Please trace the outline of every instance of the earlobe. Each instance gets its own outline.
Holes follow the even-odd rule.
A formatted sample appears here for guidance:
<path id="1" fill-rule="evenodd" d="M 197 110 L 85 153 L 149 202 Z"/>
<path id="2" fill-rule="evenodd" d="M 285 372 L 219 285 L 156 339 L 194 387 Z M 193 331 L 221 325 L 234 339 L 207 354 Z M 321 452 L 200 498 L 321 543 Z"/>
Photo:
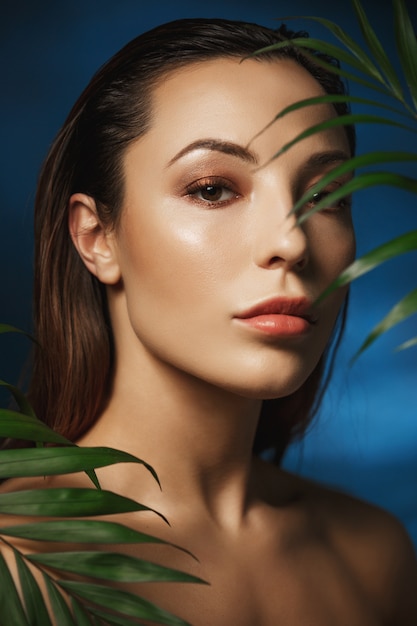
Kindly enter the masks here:
<path id="1" fill-rule="evenodd" d="M 96 203 L 92 197 L 82 193 L 77 193 L 72 195 L 69 201 L 69 231 L 74 245 L 87 268 L 94 275 L 104 284 L 116 284 L 120 279 L 120 272 L 113 233 L 108 231 L 101 223 L 97 214 Z"/>

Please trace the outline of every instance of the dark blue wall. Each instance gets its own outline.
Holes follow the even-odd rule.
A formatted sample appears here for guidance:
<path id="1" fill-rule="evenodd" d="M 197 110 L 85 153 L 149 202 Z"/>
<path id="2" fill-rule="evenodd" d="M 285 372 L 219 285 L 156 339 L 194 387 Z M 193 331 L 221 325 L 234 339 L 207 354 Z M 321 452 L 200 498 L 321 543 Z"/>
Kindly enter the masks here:
<path id="1" fill-rule="evenodd" d="M 137 34 L 159 23 L 181 17 L 216 16 L 255 21 L 273 26 L 277 17 L 290 14 L 319 15 L 335 20 L 355 36 L 360 36 L 348 0 L 330 4 L 325 0 L 297 0 L 289 2 L 265 0 L 215 0 L 209 3 L 193 3 L 181 0 L 144 4 L 138 0 L 74 0 L 70 2 L 47 0 L 13 2 L 7 0 L 1 11 L 0 35 L 1 90 L 0 95 L 0 133 L 3 152 L 0 173 L 0 296 L 1 300 L 0 321 L 31 329 L 31 311 L 32 205 L 38 169 L 51 141 L 73 102 L 95 69 L 126 42 Z M 415 317 L 370 348 L 351 368 L 348 362 L 370 329 L 395 302 L 416 284 L 416 255 L 409 255 L 358 281 L 352 288 L 351 314 L 335 377 L 316 425 L 301 445 L 292 446 L 287 455 L 285 465 L 382 505 L 401 517 L 417 541 L 417 349 L 396 353 L 394 347 L 417 332 Z M 357 228 L 359 253 L 363 253 L 387 239 L 417 226 L 416 197 L 381 188 L 357 195 L 354 204 L 354 215 Z M 25 338 L 2 336 L 0 340 L 0 377 L 16 383 L 27 349 Z M 359 151 L 371 148 L 394 148 L 415 150 L 415 138 L 396 132 L 368 127 L 359 129 Z M 365 0 L 365 5 L 388 52 L 393 48 L 391 2 Z M 318 25 L 310 29 L 313 34 L 323 34 Z M 416 176 L 415 168 L 407 167 L 402 170 Z M 298 20 L 296 28 L 305 28 L 308 23 Z M 417 24 L 417 10 L 413 8 L 413 22 Z"/>

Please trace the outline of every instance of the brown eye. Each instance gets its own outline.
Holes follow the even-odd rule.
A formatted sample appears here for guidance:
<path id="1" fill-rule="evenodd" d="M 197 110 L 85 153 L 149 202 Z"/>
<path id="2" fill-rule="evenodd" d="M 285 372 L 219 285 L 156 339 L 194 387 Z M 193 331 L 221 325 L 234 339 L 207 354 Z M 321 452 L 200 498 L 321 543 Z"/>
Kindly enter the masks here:
<path id="1" fill-rule="evenodd" d="M 333 211 L 346 209 L 350 208 L 351 204 L 351 200 L 349 196 L 337 200 L 335 203 L 331 203 L 327 206 L 322 207 L 321 211 L 326 211 L 333 210 Z M 329 196 L 332 190 L 326 191 L 317 192 L 313 195 L 311 200 L 307 204 L 307 209 L 313 209 L 315 205 L 324 200 L 328 196 Z"/>
<path id="2" fill-rule="evenodd" d="M 316 192 L 308 203 L 308 208 L 312 208 L 317 204 L 326 198 L 329 194 L 328 192 Z"/>
<path id="3" fill-rule="evenodd" d="M 224 188 L 218 185 L 208 185 L 200 189 L 200 194 L 202 199 L 210 201 L 221 201 L 224 189 Z"/>
<path id="4" fill-rule="evenodd" d="M 230 201 L 239 196 L 229 185 L 223 182 L 223 180 L 215 180 L 205 179 L 203 180 L 197 181 L 187 189 L 187 195 L 199 202 L 209 206 L 213 205 L 213 206 L 226 204 Z"/>

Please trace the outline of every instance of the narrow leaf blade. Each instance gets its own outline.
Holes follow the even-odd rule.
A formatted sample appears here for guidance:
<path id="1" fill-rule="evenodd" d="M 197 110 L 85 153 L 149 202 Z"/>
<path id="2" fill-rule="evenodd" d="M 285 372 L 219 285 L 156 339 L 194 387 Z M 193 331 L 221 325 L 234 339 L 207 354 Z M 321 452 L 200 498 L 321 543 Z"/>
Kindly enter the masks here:
<path id="1" fill-rule="evenodd" d="M 41 489 L 20 491 L 0 494 L 0 513 L 19 515 L 30 515 L 46 517 L 83 517 L 139 511 L 150 511 L 167 521 L 160 513 L 133 500 L 109 491 L 84 488 L 53 488 L 49 489 Z"/>
<path id="2" fill-rule="evenodd" d="M 63 597 L 49 577 L 44 572 L 43 576 L 55 621 L 60 626 L 78 626 L 75 622 L 68 606 Z"/>
<path id="3" fill-rule="evenodd" d="M 377 266 L 393 258 L 412 251 L 417 250 L 417 229 L 406 233 L 381 245 L 353 262 L 323 293 L 319 298 L 319 302 L 334 290 L 349 283 L 375 268 Z"/>
<path id="4" fill-rule="evenodd" d="M 0 624 L 13 624 L 13 626 L 29 626 L 24 609 L 19 596 L 14 582 L 3 555 L 0 552 L 0 578 L 1 582 L 0 589 Z"/>
<path id="5" fill-rule="evenodd" d="M 397 48 L 405 78 L 413 101 L 414 107 L 417 111 L 417 42 L 416 37 L 411 20 L 406 7 L 404 0 L 397 0 L 393 3 L 394 11 L 394 26 Z"/>
<path id="6" fill-rule="evenodd" d="M 368 336 L 356 354 L 354 358 L 356 358 L 376 340 L 381 335 L 389 330 L 396 325 L 400 323 L 413 314 L 417 313 L 417 288 L 413 290 L 397 303 L 373 330 Z"/>
<path id="7" fill-rule="evenodd" d="M 400 99 L 403 99 L 403 96 L 401 84 L 397 77 L 396 73 L 383 47 L 370 23 L 362 6 L 359 0 L 352 0 L 354 9 L 361 29 L 362 34 L 369 48 L 387 79 L 395 96 Z"/>
<path id="8" fill-rule="evenodd" d="M 24 539 L 31 539 L 34 541 L 56 541 L 61 542 L 64 536 L 66 541 L 77 543 L 159 543 L 171 545 L 170 543 L 152 536 L 114 522 L 110 522 L 93 520 L 79 520 L 73 519 L 69 524 L 67 520 L 61 520 L 41 522 L 33 524 L 22 524 L 15 526 L 6 526 L 1 528 L 1 534 L 10 537 L 20 537 Z"/>
<path id="9" fill-rule="evenodd" d="M 55 432 L 38 419 L 34 417 L 11 410 L 7 409 L 0 409 L 0 437 L 7 437 L 32 441 L 37 441 L 41 442 L 63 444 L 67 445 L 71 443 L 67 439 Z"/>
<path id="10" fill-rule="evenodd" d="M 257 136 L 258 136 L 268 128 L 276 121 L 284 117 L 292 112 L 309 106 L 313 106 L 319 104 L 328 103 L 332 104 L 339 103 L 360 104 L 378 108 L 382 108 L 398 115 L 402 115 L 410 119 L 409 113 L 405 113 L 404 111 L 386 104 L 380 101 L 356 96 L 336 94 L 326 94 L 328 95 L 318 96 L 297 101 L 281 110 L 269 124 Z"/>
<path id="11" fill-rule="evenodd" d="M 91 520 L 74 520 L 69 521 L 65 520 L 58 520 L 12 526 L 1 527 L 1 535 L 10 536 L 39 541 L 62 542 L 64 536 L 66 541 L 74 543 L 125 544 L 148 543 L 160 543 L 166 545 L 174 545 L 163 540 L 127 527 L 115 522 Z"/>
<path id="12" fill-rule="evenodd" d="M 1 528 L 0 533 L 5 536 L 11 536 L 35 541 L 62 542 L 64 536 L 67 542 L 75 543 L 100 544 L 130 544 L 153 543 L 170 546 L 183 552 L 195 558 L 189 551 L 175 544 L 136 530 L 115 522 L 92 520 L 57 520 L 11 526 Z"/>
<path id="13" fill-rule="evenodd" d="M 315 41 L 314 45 L 311 44 L 312 40 L 308 38 L 298 38 L 290 41 L 290 45 L 301 48 L 304 55 L 314 63 L 335 74 L 362 85 L 370 89 L 386 95 L 392 95 L 392 92 L 383 84 L 381 87 L 380 83 L 375 83 L 355 73 L 350 72 L 342 68 L 328 62 L 318 56 L 308 52 L 309 47 L 314 51 L 323 52 L 340 59 L 340 52 L 344 57 L 346 62 L 346 53 L 340 48 L 319 40 Z M 276 50 L 288 47 L 288 41 L 283 41 L 271 45 L 256 51 L 254 55 L 271 50 Z M 330 54 L 332 50 L 334 54 Z"/>
<path id="14" fill-rule="evenodd" d="M 358 58 L 342 48 L 329 42 L 313 38 L 298 37 L 288 41 L 277 43 L 261 49 L 256 52 L 255 55 L 269 50 L 276 50 L 290 46 L 310 49 L 314 51 L 318 51 L 325 54 L 338 59 L 343 63 L 350 66 L 360 72 L 367 74 L 369 74 L 368 67 L 371 65 L 365 64 Z M 376 76 L 378 76 L 378 72 L 376 70 Z"/>
<path id="15" fill-rule="evenodd" d="M 129 555 L 114 552 L 92 551 L 76 551 L 72 552 L 63 552 L 39 554 L 32 554 L 27 557 L 31 562 L 38 563 L 55 570 L 74 573 L 78 575 L 118 582 L 161 582 L 204 583 L 202 579 L 192 575 Z"/>
<path id="16" fill-rule="evenodd" d="M 301 132 L 293 139 L 282 146 L 270 159 L 272 160 L 277 158 L 289 150 L 292 146 L 305 139 L 313 135 L 333 128 L 361 123 L 372 124 L 378 124 L 392 126 L 417 133 L 417 129 L 414 130 L 407 126 L 392 119 L 370 114 L 349 114 L 336 117 L 312 126 Z"/>
<path id="17" fill-rule="evenodd" d="M 108 609 L 116 611 L 126 616 L 134 617 L 140 619 L 147 619 L 168 626 L 190 626 L 183 620 L 158 607 L 152 603 L 129 592 L 90 583 L 84 583 L 69 581 L 60 581 L 61 587 L 88 602 L 93 603 L 104 609 Z"/>
<path id="18" fill-rule="evenodd" d="M 77 626 L 92 626 L 92 622 L 89 617 L 88 613 L 80 603 L 73 597 L 71 600 L 71 607 L 74 618 Z"/>
<path id="19" fill-rule="evenodd" d="M 377 80 L 382 83 L 384 82 L 383 78 L 378 69 L 367 54 L 354 39 L 349 36 L 339 25 L 328 19 L 310 15 L 308 16 L 300 16 L 299 19 L 303 19 L 320 23 L 324 27 L 350 51 L 362 64 L 362 71 L 368 75 L 370 75 Z M 289 19 L 295 19 L 294 15 L 287 18 L 282 18 L 283 22 Z M 337 53 L 334 58 L 339 58 Z"/>
<path id="20" fill-rule="evenodd" d="M 22 557 L 15 550 L 15 555 L 18 571 L 20 583 L 28 620 L 31 626 L 52 626 L 48 611 L 46 607 L 45 601 L 35 578 Z"/>
<path id="21" fill-rule="evenodd" d="M 156 473 L 147 463 L 128 453 L 105 447 L 79 447 L 71 445 L 70 447 L 7 450 L 3 451 L 0 460 L 0 477 L 10 477 L 33 476 L 52 475 L 72 473 L 93 469 L 119 463 L 135 463 L 143 465 L 157 481 Z"/>
<path id="22" fill-rule="evenodd" d="M 32 336 L 28 333 L 18 328 L 8 324 L 0 323 L 0 334 L 7 333 L 16 333 L 21 334 L 33 341 L 34 340 Z"/>
<path id="23" fill-rule="evenodd" d="M 33 409 L 25 396 L 21 391 L 21 390 L 7 382 L 0 379 L 0 385 L 8 390 L 12 394 L 22 413 L 31 417 L 36 418 L 36 416 Z"/>
<path id="24" fill-rule="evenodd" d="M 313 208 L 299 217 L 298 222 L 301 223 L 308 219 L 314 213 L 329 207 L 334 207 L 339 200 L 348 196 L 357 191 L 361 191 L 370 187 L 386 185 L 399 188 L 410 192 L 417 193 L 417 179 L 412 179 L 406 176 L 389 172 L 371 172 L 369 173 L 363 173 L 350 180 L 338 187 L 335 191 L 325 195 L 323 199 L 315 204 Z"/>
<path id="25" fill-rule="evenodd" d="M 384 152 L 380 151 L 376 151 L 353 157 L 334 168 L 324 176 L 306 192 L 301 196 L 292 209 L 294 214 L 309 201 L 316 193 L 321 191 L 326 188 L 328 184 L 354 171 L 359 168 L 368 167 L 388 163 L 413 162 L 417 162 L 417 154 L 405 152 L 391 151 Z M 358 174 L 357 177 L 362 181 L 356 190 L 364 189 L 371 186 L 372 181 L 366 178 L 366 174 Z M 383 178 L 382 181 L 379 181 L 375 184 L 388 184 Z M 359 186 L 363 183 L 363 187 Z"/>
<path id="26" fill-rule="evenodd" d="M 106 625 L 117 626 L 138 626 L 139 623 L 134 618 L 130 618 L 123 616 L 120 614 L 115 614 L 108 611 L 100 610 L 93 606 L 89 608 L 90 612 L 96 617 L 98 626 Z M 103 618 L 103 621 L 98 618 Z M 96 622 L 93 623 L 96 624 Z"/>
<path id="27" fill-rule="evenodd" d="M 400 351 L 411 348 L 412 347 L 417 346 L 417 337 L 414 337 L 399 345 L 396 349 L 396 351 Z"/>

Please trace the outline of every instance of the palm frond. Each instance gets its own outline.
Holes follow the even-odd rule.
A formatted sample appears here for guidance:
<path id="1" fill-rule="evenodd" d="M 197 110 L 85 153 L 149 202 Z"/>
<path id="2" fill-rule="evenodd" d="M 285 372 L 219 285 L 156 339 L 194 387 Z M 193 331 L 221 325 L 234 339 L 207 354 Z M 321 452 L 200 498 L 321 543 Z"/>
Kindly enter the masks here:
<path id="1" fill-rule="evenodd" d="M 417 287 L 400 300 L 379 323 L 372 331 L 365 340 L 357 352 L 354 358 L 355 359 L 381 335 L 389 330 L 394 326 L 400 323 L 412 315 L 417 314 Z"/>
<path id="2" fill-rule="evenodd" d="M 362 34 L 374 59 L 379 66 L 382 72 L 385 76 L 389 87 L 395 97 L 403 102 L 403 94 L 401 84 L 397 77 L 396 72 L 383 47 L 367 17 L 364 9 L 359 0 L 352 0 L 353 5 Z"/>
<path id="3" fill-rule="evenodd" d="M 131 581 L 150 582 L 173 582 L 200 584 L 205 582 L 192 575 L 118 552 L 91 551 L 90 545 L 157 543 L 183 552 L 194 558 L 187 550 L 169 542 L 109 520 L 88 519 L 126 512 L 151 512 L 167 522 L 165 517 L 150 507 L 115 493 L 95 488 L 49 488 L 6 492 L 0 494 L 0 514 L 4 514 L 3 525 L 0 529 L 0 542 L 14 552 L 23 603 L 20 598 L 15 581 L 4 558 L 0 555 L 0 623 L 13 623 L 17 626 L 50 625 L 52 621 L 63 626 L 72 626 L 76 624 L 135 624 L 138 618 L 153 620 L 160 624 L 185 625 L 184 621 L 153 605 L 139 596 L 111 588 L 110 583 Z M 72 444 L 61 447 L 32 448 L 20 450 L 3 450 L 0 455 L 0 476 L 30 476 L 64 474 L 68 472 L 91 471 L 109 464 L 130 462 L 142 465 L 150 472 L 158 484 L 158 478 L 152 467 L 132 455 L 109 448 L 80 448 Z M 18 436 L 29 441 L 32 435 L 45 442 L 62 444 L 62 438 L 32 415 L 0 409 L 0 433 L 6 437 Z M 77 543 L 77 548 L 63 552 L 53 547 L 45 554 L 34 550 L 29 554 L 23 553 L 12 541 L 13 537 L 35 542 L 64 543 L 68 548 Z M 64 579 L 66 574 L 86 577 L 85 594 Z M 30 517 L 27 523 L 4 525 L 6 515 Z M 92 577 L 106 580 L 107 585 L 96 585 L 89 582 Z M 86 544 L 86 549 L 80 551 L 79 544 Z M 41 517 L 39 522 L 33 522 L 33 516 Z"/>
<path id="4" fill-rule="evenodd" d="M 395 127 L 413 133 L 417 133 L 417 40 L 404 0 L 393 0 L 393 17 L 394 31 L 401 71 L 397 76 L 395 60 L 389 57 L 368 18 L 360 0 L 351 0 L 367 51 L 334 22 L 317 16 L 297 16 L 303 19 L 320 23 L 341 45 L 336 45 L 315 38 L 299 37 L 272 45 L 254 53 L 291 46 L 297 47 L 313 62 L 342 77 L 348 78 L 351 83 L 381 93 L 395 104 L 355 95 L 328 95 L 303 100 L 295 103 L 278 112 L 274 119 L 262 130 L 260 134 L 278 120 L 301 108 L 318 104 L 344 102 L 351 105 L 362 105 L 371 109 L 370 113 L 350 113 L 336 118 L 339 122 L 331 120 L 308 128 L 278 150 L 270 159 L 276 159 L 300 141 L 317 133 L 339 125 L 372 124 Z M 373 186 L 385 185 L 417 194 L 417 176 L 408 176 L 392 171 L 377 171 L 359 172 L 354 179 L 337 183 L 337 188 L 326 194 L 308 210 L 300 211 L 325 187 L 342 176 L 359 168 L 373 168 L 383 163 L 413 162 L 417 160 L 417 153 L 391 152 L 388 145 L 386 150 L 369 152 L 350 159 L 333 169 L 298 199 L 292 210 L 299 213 L 299 224 L 307 219 L 315 212 L 331 206 L 342 198 Z M 415 232 L 411 232 L 392 241 L 365 255 L 349 267 L 324 293 L 323 298 L 332 290 L 348 283 L 387 260 L 409 251 L 409 244 L 414 241 Z M 380 323 L 365 341 L 360 351 L 372 344 L 375 339 L 402 319 L 401 315 L 406 311 L 412 296 L 408 295 Z M 320 54 L 329 55 L 337 59 L 344 67 L 339 67 L 320 58 Z M 415 346 L 417 342 L 412 339 L 401 344 L 400 349 Z M 388 114 L 381 116 L 374 114 L 381 108 Z M 403 84 L 408 87 L 408 96 L 404 91 Z M 398 122 L 398 117 L 403 119 L 404 123 Z"/>
<path id="5" fill-rule="evenodd" d="M 404 0 L 396 0 L 393 5 L 394 9 L 394 25 L 398 54 L 399 58 L 406 82 L 408 86 L 415 110 L 417 110 L 417 41 L 410 17 L 407 11 Z"/>

